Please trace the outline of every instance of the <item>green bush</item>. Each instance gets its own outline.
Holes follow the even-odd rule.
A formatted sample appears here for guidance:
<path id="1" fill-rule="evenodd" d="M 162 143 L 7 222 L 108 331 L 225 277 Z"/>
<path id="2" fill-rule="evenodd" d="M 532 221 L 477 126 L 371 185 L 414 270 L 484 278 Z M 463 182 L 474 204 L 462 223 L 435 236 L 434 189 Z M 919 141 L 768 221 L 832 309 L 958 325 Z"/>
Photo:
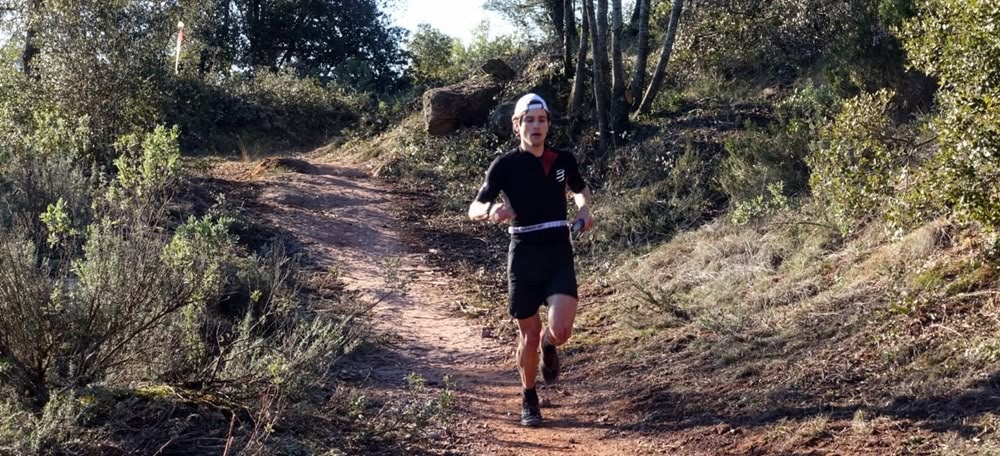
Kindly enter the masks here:
<path id="1" fill-rule="evenodd" d="M 888 112 L 893 93 L 884 90 L 873 94 L 867 94 L 846 101 L 834 120 L 822 132 L 807 160 L 811 173 L 809 181 L 813 196 L 824 210 L 831 223 L 839 229 L 842 235 L 850 234 L 860 225 L 877 215 L 895 193 L 895 183 L 899 172 L 903 167 L 905 157 L 901 150 L 891 142 L 894 135 Z"/>
<path id="2" fill-rule="evenodd" d="M 812 140 L 829 120 L 838 99 L 829 85 L 808 80 L 789 95 L 774 106 L 774 119 L 763 129 L 748 121 L 743 132 L 725 142 L 726 156 L 721 162 L 718 179 L 721 189 L 726 195 L 733 210 L 732 217 L 738 223 L 743 223 L 787 205 L 786 196 L 802 195 L 808 191 L 809 171 L 805 161 Z"/>
<path id="3" fill-rule="evenodd" d="M 47 213 L 52 205 L 60 205 L 59 212 L 66 214 L 66 232 L 82 230 L 90 221 L 91 205 L 96 195 L 101 176 L 98 169 L 88 164 L 90 145 L 90 135 L 87 118 L 81 119 L 74 125 L 53 114 L 43 112 L 35 114 L 32 124 L 0 145 L 7 153 L 7 159 L 0 162 L 0 197 L 6 204 L 0 212 L 0 229 L 17 230 L 24 235 L 39 236 L 36 240 L 48 240 L 52 234 L 41 218 L 42 214 Z M 62 246 L 72 252 L 79 243 L 72 242 Z M 40 252 L 44 254 L 48 247 L 43 247 Z"/>
<path id="4" fill-rule="evenodd" d="M 988 229 L 1000 228 L 1000 193 L 996 184 L 1000 177 L 1000 71 L 1000 34 L 996 33 L 996 25 L 1000 20 L 1000 9 L 991 1 L 922 0 L 917 2 L 920 14 L 904 26 L 902 35 L 911 59 L 916 66 L 939 80 L 940 88 L 937 99 L 939 113 L 931 123 L 941 150 L 930 161 L 925 171 L 934 177 L 927 180 L 928 187 L 916 190 L 919 201 L 928 199 L 918 195 L 936 192 L 949 208 L 962 218 L 980 222 Z"/>
<path id="5" fill-rule="evenodd" d="M 409 43 L 409 51 L 411 58 L 411 64 L 407 71 L 409 77 L 417 87 L 427 87 L 450 84 L 458 81 L 466 70 L 456 65 L 456 55 L 462 44 L 456 39 L 443 33 L 427 24 L 421 24 Z"/>
<path id="6" fill-rule="evenodd" d="M 677 60 L 685 73 L 718 73 L 731 75 L 748 72 L 754 74 L 810 64 L 836 47 L 838 42 L 830 37 L 844 38 L 850 29 L 856 13 L 853 2 L 833 2 L 822 0 L 782 0 L 765 4 L 748 0 L 709 2 L 685 9 L 675 49 Z M 659 7 L 653 7 L 652 24 L 667 24 L 665 18 L 669 11 L 669 2 L 662 2 Z"/>
<path id="7" fill-rule="evenodd" d="M 509 61 L 525 52 L 525 43 L 510 35 L 506 35 L 490 38 L 489 22 L 483 21 L 473 31 L 472 40 L 466 44 L 435 29 L 426 24 L 422 24 L 414 35 L 409 45 L 411 64 L 407 71 L 414 85 L 419 88 L 426 88 L 453 84 L 468 76 L 488 59 L 501 59 Z"/>
<path id="8" fill-rule="evenodd" d="M 45 406 L 40 414 L 36 415 L 29 410 L 25 410 L 6 400 L 0 400 L 0 452 L 13 452 L 10 454 L 78 454 L 85 451 L 85 432 L 77 424 L 87 415 L 83 401 L 70 390 L 56 395 Z"/>
<path id="9" fill-rule="evenodd" d="M 157 126 L 155 130 L 144 135 L 130 134 L 119 139 L 115 145 L 119 156 L 113 161 L 117 170 L 116 179 L 117 187 L 124 191 L 133 193 L 140 198 L 151 198 L 162 197 L 167 190 L 176 183 L 180 175 L 180 151 L 178 143 L 179 131 L 178 127 L 168 130 L 162 126 Z"/>
<path id="10" fill-rule="evenodd" d="M 784 193 L 784 187 L 782 182 L 778 181 L 767 185 L 768 195 L 758 195 L 749 200 L 738 202 L 735 205 L 731 217 L 732 222 L 739 225 L 746 224 L 752 220 L 761 218 L 772 214 L 777 211 L 788 207 L 788 200 Z"/>
<path id="11" fill-rule="evenodd" d="M 230 229 L 234 219 L 218 212 L 194 218 L 168 232 L 172 190 L 180 179 L 178 130 L 159 127 L 149 133 L 122 136 L 115 145 L 120 152 L 115 180 L 106 180 L 96 173 L 89 177 L 68 157 L 75 155 L 57 135 L 28 137 L 25 149 L 0 170 L 2 192 L 10 204 L 0 210 L 6 226 L 0 239 L 0 387 L 9 388 L 39 411 L 51 401 L 53 391 L 99 383 L 125 387 L 147 381 L 211 385 L 217 390 L 252 398 L 266 388 L 288 397 L 304 397 L 310 387 L 324 381 L 326 368 L 353 343 L 353 316 L 313 312 L 298 287 L 294 264 L 279 248 L 266 257 L 242 256 Z"/>
<path id="12" fill-rule="evenodd" d="M 36 21 L 40 51 L 32 63 L 33 72 L 28 88 L 31 95 L 31 110 L 55 110 L 68 119 L 89 116 L 95 157 L 103 165 L 108 165 L 113 158 L 112 144 L 122 135 L 150 129 L 162 121 L 160 107 L 170 95 L 167 89 L 171 70 L 164 55 L 164 43 L 170 43 L 175 31 L 170 8 L 165 5 L 146 2 L 90 0 L 53 0 L 39 3 L 39 9 L 32 18 Z"/>

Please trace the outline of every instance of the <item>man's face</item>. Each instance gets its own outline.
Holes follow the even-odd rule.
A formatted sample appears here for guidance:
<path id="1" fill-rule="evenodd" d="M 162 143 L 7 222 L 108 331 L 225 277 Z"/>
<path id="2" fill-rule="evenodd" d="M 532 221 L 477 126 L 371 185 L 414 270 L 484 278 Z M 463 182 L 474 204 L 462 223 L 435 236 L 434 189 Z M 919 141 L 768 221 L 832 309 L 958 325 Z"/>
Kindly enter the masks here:
<path id="1" fill-rule="evenodd" d="M 549 120 L 548 113 L 543 109 L 529 109 L 520 119 L 519 123 L 516 119 L 514 125 L 522 145 L 536 147 L 543 145 L 549 128 Z"/>

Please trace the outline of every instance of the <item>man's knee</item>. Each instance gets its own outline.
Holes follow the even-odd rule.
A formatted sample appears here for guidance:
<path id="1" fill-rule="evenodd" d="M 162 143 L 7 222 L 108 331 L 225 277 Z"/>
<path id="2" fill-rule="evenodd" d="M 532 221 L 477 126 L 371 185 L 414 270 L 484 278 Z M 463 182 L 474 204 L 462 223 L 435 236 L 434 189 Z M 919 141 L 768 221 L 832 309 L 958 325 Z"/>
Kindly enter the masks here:
<path id="1" fill-rule="evenodd" d="M 537 349 L 540 343 L 540 334 L 536 331 L 528 331 L 526 332 L 521 332 L 520 337 L 520 345 L 527 349 Z"/>
<path id="2" fill-rule="evenodd" d="M 548 337 L 550 342 L 557 346 L 565 343 L 570 339 L 575 318 L 578 301 L 575 297 L 567 295 L 556 295 L 550 298 L 549 331 Z"/>
<path id="3" fill-rule="evenodd" d="M 567 325 L 551 325 L 548 329 L 547 342 L 557 346 L 565 344 L 570 338 L 572 334 L 572 324 Z"/>

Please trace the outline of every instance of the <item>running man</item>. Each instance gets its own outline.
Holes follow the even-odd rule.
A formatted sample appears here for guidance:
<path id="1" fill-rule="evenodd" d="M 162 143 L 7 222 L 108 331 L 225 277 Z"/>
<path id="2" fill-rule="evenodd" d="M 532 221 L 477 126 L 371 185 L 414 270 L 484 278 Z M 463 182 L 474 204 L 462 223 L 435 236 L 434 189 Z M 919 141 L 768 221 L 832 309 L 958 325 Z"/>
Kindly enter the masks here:
<path id="1" fill-rule="evenodd" d="M 487 171 L 485 182 L 469 208 L 468 215 L 473 220 L 499 223 L 511 220 L 508 265 L 509 291 L 508 299 L 509 313 L 517 322 L 519 333 L 517 360 L 523 391 L 521 425 L 539 427 L 542 421 L 535 384 L 541 347 L 541 371 L 546 384 L 553 384 L 561 371 L 556 347 L 565 343 L 570 337 L 577 308 L 577 287 L 569 229 L 567 225 L 567 190 L 572 192 L 577 211 L 574 224 L 586 232 L 595 222 L 588 208 L 591 200 L 591 193 L 580 174 L 577 162 L 571 153 L 547 148 L 544 143 L 550 126 L 549 111 L 546 102 L 536 94 L 527 94 L 517 101 L 512 118 L 512 127 L 520 142 L 519 147 L 495 159 Z M 543 303 L 548 305 L 548 327 L 544 329 L 537 311 Z M 499 204 L 493 204 L 499 195 L 501 200 Z"/>

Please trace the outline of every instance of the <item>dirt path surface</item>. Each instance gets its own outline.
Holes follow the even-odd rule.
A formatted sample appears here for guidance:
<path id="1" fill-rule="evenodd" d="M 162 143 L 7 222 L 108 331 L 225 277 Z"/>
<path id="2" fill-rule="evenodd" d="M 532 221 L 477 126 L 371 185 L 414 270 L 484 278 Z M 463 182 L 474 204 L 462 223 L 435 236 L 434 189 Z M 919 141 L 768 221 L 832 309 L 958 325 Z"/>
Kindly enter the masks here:
<path id="1" fill-rule="evenodd" d="M 608 455 L 662 454 L 651 443 L 635 438 L 615 424 L 585 383 L 571 379 L 557 389 L 541 388 L 540 396 L 552 404 L 543 410 L 547 425 L 537 430 L 519 427 L 520 390 L 513 358 L 513 340 L 493 337 L 475 323 L 457 315 L 462 284 L 428 265 L 427 254 L 403 243 L 402 227 L 391 215 L 404 203 L 404 198 L 354 165 L 316 163 L 313 174 L 284 173 L 268 175 L 258 181 L 262 186 L 257 202 L 266 221 L 287 231 L 304 249 L 319 268 L 337 267 L 350 288 L 374 298 L 382 295 L 387 260 L 398 259 L 399 274 L 410 278 L 406 293 L 382 301 L 374 308 L 377 329 L 398 335 L 396 342 L 376 359 L 368 360 L 375 388 L 404 388 L 406 375 L 414 372 L 435 383 L 447 375 L 455 381 L 456 407 L 455 427 L 444 438 L 454 438 L 453 451 L 461 454 L 504 455 L 546 455 L 551 454 Z"/>

